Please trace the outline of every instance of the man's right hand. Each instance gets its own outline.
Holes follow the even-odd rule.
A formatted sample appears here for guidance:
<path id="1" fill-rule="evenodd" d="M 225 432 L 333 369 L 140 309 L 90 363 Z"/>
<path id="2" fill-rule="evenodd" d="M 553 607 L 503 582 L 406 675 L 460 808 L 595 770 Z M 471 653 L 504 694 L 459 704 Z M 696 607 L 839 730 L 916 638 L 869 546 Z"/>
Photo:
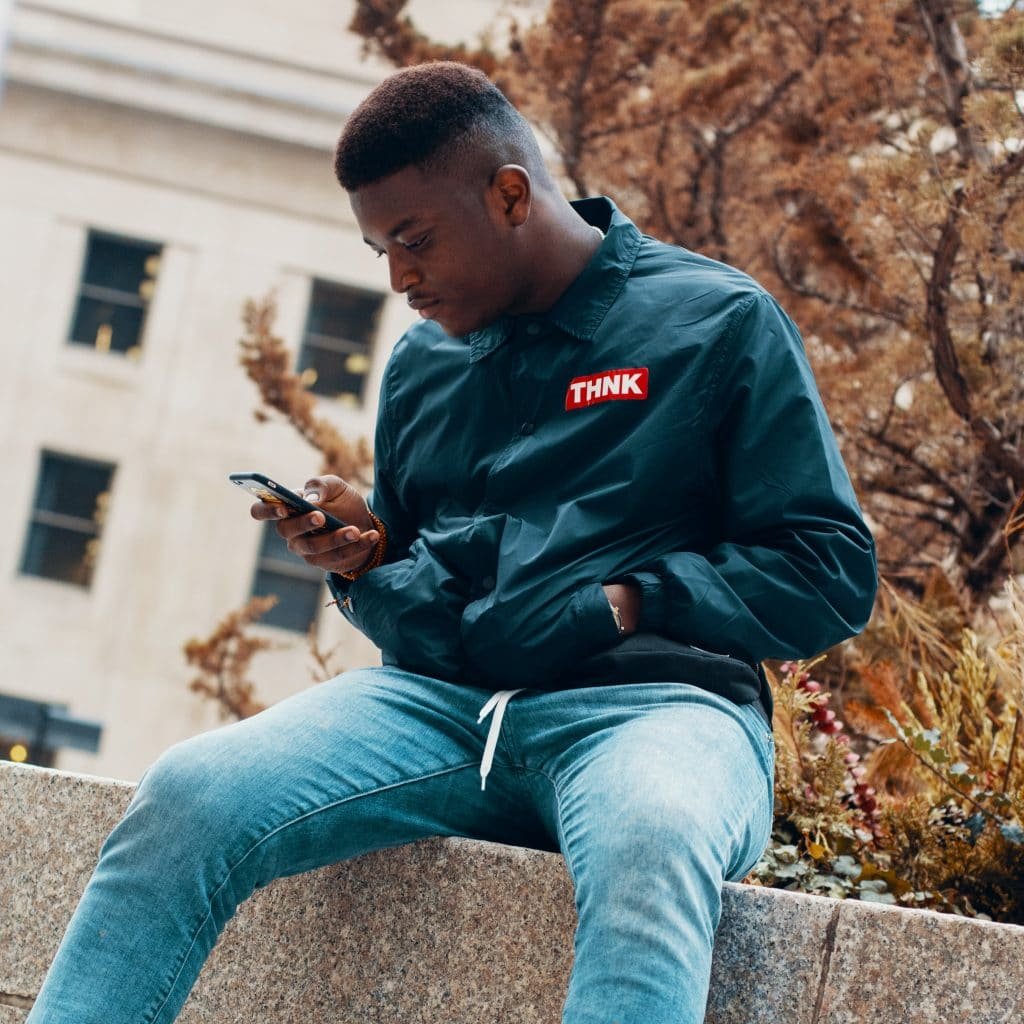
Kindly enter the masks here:
<path id="1" fill-rule="evenodd" d="M 348 524 L 345 528 L 321 535 L 314 534 L 326 523 L 321 513 L 295 514 L 282 505 L 258 501 L 250 509 L 252 517 L 260 521 L 276 520 L 278 534 L 287 541 L 289 550 L 311 565 L 326 571 L 342 573 L 358 571 L 370 560 L 380 536 L 373 524 L 365 500 L 353 487 L 337 476 L 329 475 L 308 479 L 301 493 L 305 498 Z"/>

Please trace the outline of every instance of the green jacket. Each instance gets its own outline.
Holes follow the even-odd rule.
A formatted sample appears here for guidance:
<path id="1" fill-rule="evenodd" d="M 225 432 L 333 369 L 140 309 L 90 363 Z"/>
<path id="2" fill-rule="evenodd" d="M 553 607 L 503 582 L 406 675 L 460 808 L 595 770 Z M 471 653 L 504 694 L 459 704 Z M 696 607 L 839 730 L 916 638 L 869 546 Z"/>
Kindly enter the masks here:
<path id="1" fill-rule="evenodd" d="M 869 618 L 876 586 L 874 545 L 857 503 L 795 327 L 770 295 L 738 270 L 643 235 L 607 198 L 574 203 L 581 216 L 608 232 L 599 251 L 552 309 L 545 314 L 505 318 L 464 338 L 449 337 L 433 322 L 417 323 L 397 343 L 383 377 L 377 423 L 375 485 L 368 503 L 389 529 L 386 563 L 350 583 L 332 574 L 328 581 L 347 618 L 381 648 L 385 665 L 491 688 L 570 686 L 582 662 L 621 643 L 602 583 L 632 580 L 642 588 L 641 632 L 756 664 L 763 658 L 806 657 L 857 633 Z"/>

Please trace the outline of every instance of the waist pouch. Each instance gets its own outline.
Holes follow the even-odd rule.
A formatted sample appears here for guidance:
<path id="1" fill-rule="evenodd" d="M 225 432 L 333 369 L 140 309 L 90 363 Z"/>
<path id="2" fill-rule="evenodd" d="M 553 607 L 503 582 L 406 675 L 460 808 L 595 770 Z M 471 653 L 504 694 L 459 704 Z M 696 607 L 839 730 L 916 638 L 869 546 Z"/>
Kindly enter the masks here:
<path id="1" fill-rule="evenodd" d="M 771 722 L 772 700 L 767 681 L 760 667 L 733 656 L 710 652 L 654 634 L 636 633 L 625 638 L 616 646 L 581 660 L 574 669 L 559 678 L 560 685 L 584 686 L 632 683 L 676 682 L 687 683 L 721 696 L 737 704 L 748 704 L 758 700 L 767 722 Z"/>

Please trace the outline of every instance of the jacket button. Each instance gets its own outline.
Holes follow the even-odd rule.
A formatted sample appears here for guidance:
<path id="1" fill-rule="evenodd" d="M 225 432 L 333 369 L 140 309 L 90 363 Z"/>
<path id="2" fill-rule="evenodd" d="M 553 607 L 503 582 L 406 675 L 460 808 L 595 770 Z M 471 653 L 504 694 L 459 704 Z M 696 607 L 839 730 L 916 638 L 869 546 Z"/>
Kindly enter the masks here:
<path id="1" fill-rule="evenodd" d="M 521 435 L 526 436 L 532 434 L 535 428 L 534 424 L 531 422 L 526 422 L 521 425 L 520 430 Z"/>
<path id="2" fill-rule="evenodd" d="M 481 581 L 481 585 L 486 591 L 490 591 L 494 588 L 496 581 L 493 576 L 486 576 Z"/>
<path id="3" fill-rule="evenodd" d="M 536 322 L 532 322 L 527 325 L 526 329 L 527 333 L 531 336 L 535 336 L 539 334 L 541 330 L 540 324 Z"/>

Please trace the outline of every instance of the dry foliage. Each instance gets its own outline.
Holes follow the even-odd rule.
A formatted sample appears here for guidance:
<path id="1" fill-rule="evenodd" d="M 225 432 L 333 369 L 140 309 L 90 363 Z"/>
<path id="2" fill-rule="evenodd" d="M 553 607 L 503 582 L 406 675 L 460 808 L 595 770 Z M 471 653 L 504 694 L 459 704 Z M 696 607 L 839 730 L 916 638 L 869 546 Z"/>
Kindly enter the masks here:
<path id="1" fill-rule="evenodd" d="M 290 644 L 277 642 L 252 630 L 258 621 L 278 601 L 275 596 L 252 598 L 244 608 L 227 614 L 206 639 L 189 639 L 184 648 L 186 660 L 198 673 L 188 685 L 191 690 L 217 703 L 222 717 L 243 719 L 259 713 L 267 706 L 257 698 L 255 684 L 250 677 L 251 662 L 263 651 L 286 648 Z M 311 662 L 310 677 L 313 684 L 324 682 L 340 674 L 342 667 L 334 661 L 337 648 L 324 651 L 319 645 L 314 624 L 306 637 Z"/>
<path id="2" fill-rule="evenodd" d="M 801 327 L 866 511 L 877 525 L 882 568 L 890 578 L 920 590 L 935 564 L 947 565 L 973 591 L 997 590 L 1006 567 L 1001 531 L 1009 509 L 1024 487 L 1024 327 L 1021 315 L 1024 262 L 1024 120 L 1016 97 L 1024 82 L 1024 13 L 1013 9 L 1000 18 L 982 18 L 971 0 L 554 0 L 539 21 L 513 28 L 509 47 L 448 48 L 426 39 L 404 15 L 404 0 L 359 0 L 352 26 L 369 48 L 400 66 L 450 56 L 482 67 L 533 120 L 557 150 L 568 191 L 612 194 L 646 231 L 745 268 L 778 294 Z"/>
<path id="3" fill-rule="evenodd" d="M 193 638 L 186 643 L 184 650 L 186 660 L 198 673 L 188 685 L 191 690 L 218 703 L 222 717 L 246 718 L 263 710 L 266 706 L 255 697 L 255 686 L 248 676 L 252 660 L 260 652 L 275 647 L 273 640 L 251 634 L 249 627 L 277 603 L 277 597 L 252 598 L 244 608 L 230 613 L 220 621 L 210 636 L 202 640 Z"/>
<path id="4" fill-rule="evenodd" d="M 1024 590 L 1011 579 L 995 609 L 974 617 L 986 621 L 986 636 L 967 625 L 944 636 L 935 623 L 949 608 L 902 600 L 881 601 L 842 685 L 848 695 L 839 716 L 824 709 L 825 688 L 810 677 L 814 665 L 788 664 L 773 679 L 777 702 L 776 731 L 779 741 L 776 793 L 777 817 L 774 842 L 753 875 L 757 881 L 816 892 L 927 907 L 1024 924 L 1024 729 Z"/>

